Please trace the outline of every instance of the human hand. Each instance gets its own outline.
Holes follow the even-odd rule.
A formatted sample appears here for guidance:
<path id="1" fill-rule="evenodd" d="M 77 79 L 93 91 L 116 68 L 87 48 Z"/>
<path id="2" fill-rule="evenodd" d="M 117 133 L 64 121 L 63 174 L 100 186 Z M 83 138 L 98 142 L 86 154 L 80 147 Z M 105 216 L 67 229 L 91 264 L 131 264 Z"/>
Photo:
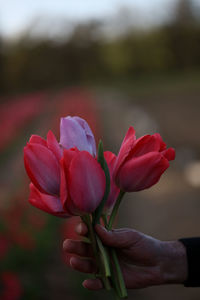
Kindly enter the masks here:
<path id="1" fill-rule="evenodd" d="M 178 241 L 162 241 L 146 235 L 133 229 L 125 228 L 108 231 L 103 227 L 99 225 L 95 226 L 96 231 L 104 245 L 115 248 L 118 256 L 125 282 L 127 288 L 142 288 L 150 286 L 171 283 L 183 283 L 187 277 L 187 264 L 186 251 L 184 245 Z M 71 267 L 76 270 L 87 273 L 94 273 L 97 271 L 97 267 L 93 258 L 91 249 L 89 244 L 80 241 L 68 240 L 70 239 L 64 241 L 63 246 L 65 252 L 71 255 L 70 264 Z M 96 290 L 103 287 L 102 282 L 98 279 L 87 279 L 83 282 L 83 286 L 92 290 Z M 84 237 L 87 233 L 87 228 L 84 223 L 80 223 L 75 230 Z"/>

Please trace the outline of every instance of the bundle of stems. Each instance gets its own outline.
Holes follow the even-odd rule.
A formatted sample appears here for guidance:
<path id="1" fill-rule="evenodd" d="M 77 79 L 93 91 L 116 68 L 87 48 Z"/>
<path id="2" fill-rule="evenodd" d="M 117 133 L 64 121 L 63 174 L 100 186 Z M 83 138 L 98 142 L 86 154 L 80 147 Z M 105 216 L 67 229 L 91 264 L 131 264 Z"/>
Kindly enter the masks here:
<path id="1" fill-rule="evenodd" d="M 100 140 L 98 150 L 98 161 L 104 171 L 106 179 L 106 186 L 104 196 L 99 206 L 93 214 L 87 214 L 82 216 L 83 222 L 87 225 L 88 229 L 88 238 L 85 239 L 85 241 L 91 244 L 91 245 L 98 269 L 98 273 L 94 275 L 101 279 L 105 289 L 109 291 L 113 291 L 113 293 L 116 299 L 127 298 L 127 292 L 124 281 L 117 254 L 115 249 L 104 245 L 99 237 L 96 233 L 94 228 L 96 224 L 99 224 L 101 219 L 107 230 L 112 230 L 114 222 L 122 199 L 124 195 L 124 191 L 120 191 L 110 216 L 104 213 L 104 206 L 109 194 L 110 190 L 110 176 L 108 167 L 106 162 L 104 158 L 103 149 L 103 145 Z"/>

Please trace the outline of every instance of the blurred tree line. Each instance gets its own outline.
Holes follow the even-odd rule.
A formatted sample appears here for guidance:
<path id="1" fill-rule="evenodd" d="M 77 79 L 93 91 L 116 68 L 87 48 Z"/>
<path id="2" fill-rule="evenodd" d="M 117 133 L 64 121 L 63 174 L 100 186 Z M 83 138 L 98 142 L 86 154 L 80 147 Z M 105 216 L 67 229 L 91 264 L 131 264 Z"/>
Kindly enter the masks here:
<path id="1" fill-rule="evenodd" d="M 42 89 L 50 87 L 60 87 L 69 84 L 77 84 L 91 82 L 113 80 L 117 79 L 136 78 L 143 76 L 158 74 L 164 74 L 172 72 L 195 71 L 200 71 L 200 30 L 199 13 L 190 0 L 179 0 L 174 14 L 167 23 L 159 26 L 148 29 L 129 28 L 124 33 L 109 37 L 103 34 L 101 29 L 102 25 L 101 22 L 91 21 L 87 23 L 77 24 L 69 35 L 61 40 L 52 39 L 45 37 L 33 37 L 28 32 L 20 36 L 18 39 L 10 41 L 2 38 L 0 41 L 0 90 L 1 94 L 28 91 L 36 89 Z"/>

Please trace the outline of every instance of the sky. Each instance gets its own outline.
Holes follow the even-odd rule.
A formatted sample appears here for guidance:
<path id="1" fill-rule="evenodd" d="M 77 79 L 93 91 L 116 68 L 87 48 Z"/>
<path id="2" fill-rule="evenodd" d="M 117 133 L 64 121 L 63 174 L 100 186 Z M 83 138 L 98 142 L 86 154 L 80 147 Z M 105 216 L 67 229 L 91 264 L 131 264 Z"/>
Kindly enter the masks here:
<path id="1" fill-rule="evenodd" d="M 143 18 L 151 23 L 155 21 L 166 17 L 168 11 L 167 8 L 176 0 L 5 0 L 0 0 L 0 32 L 8 36 L 13 36 L 23 31 L 30 23 L 34 19 L 39 16 L 39 17 L 62 18 L 68 18 L 71 20 L 86 20 L 92 18 L 97 18 L 108 17 L 117 13 L 120 7 L 129 7 L 138 13 Z M 48 30 L 51 30 L 50 26 Z"/>

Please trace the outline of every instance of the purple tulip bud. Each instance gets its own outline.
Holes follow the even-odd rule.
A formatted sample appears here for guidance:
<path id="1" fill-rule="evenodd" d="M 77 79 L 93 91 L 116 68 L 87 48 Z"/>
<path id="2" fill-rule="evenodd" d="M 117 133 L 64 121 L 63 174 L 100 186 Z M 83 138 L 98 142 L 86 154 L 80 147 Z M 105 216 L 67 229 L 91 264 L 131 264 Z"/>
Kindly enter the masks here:
<path id="1" fill-rule="evenodd" d="M 95 157 L 96 155 L 96 145 L 95 141 L 94 136 L 88 124 L 85 120 L 81 118 L 76 116 L 75 117 L 67 116 L 69 117 L 61 118 L 60 127 L 60 143 L 63 148 L 68 149 L 76 147 L 81 151 L 85 150 Z"/>

